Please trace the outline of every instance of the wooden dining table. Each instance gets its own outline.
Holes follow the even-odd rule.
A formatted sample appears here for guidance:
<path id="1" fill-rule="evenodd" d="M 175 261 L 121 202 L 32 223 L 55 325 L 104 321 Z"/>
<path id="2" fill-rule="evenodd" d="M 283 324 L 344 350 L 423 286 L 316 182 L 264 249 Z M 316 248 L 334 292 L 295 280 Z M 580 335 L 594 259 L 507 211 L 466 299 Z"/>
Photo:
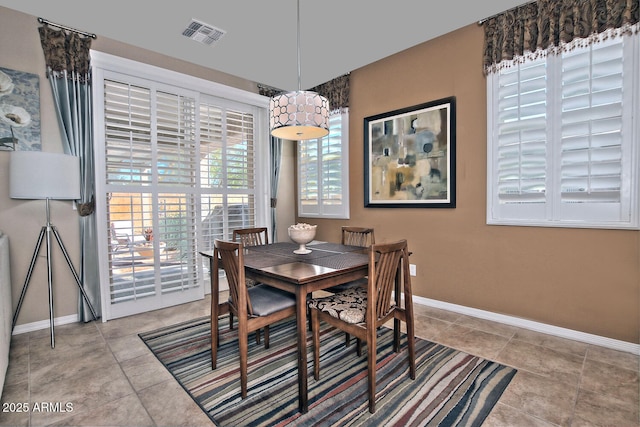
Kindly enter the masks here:
<path id="1" fill-rule="evenodd" d="M 295 254 L 294 251 L 300 247 L 294 243 L 282 242 L 260 246 L 246 247 L 244 252 L 245 276 L 254 280 L 295 294 L 296 300 L 299 409 L 302 414 L 308 412 L 307 371 L 307 297 L 310 293 L 348 282 L 366 277 L 368 273 L 368 257 L 366 248 L 323 242 L 306 245 L 312 251 L 307 254 Z M 214 270 L 213 251 L 204 251 L 200 254 L 209 258 L 212 289 L 212 308 L 219 311 L 212 316 L 212 330 L 218 330 L 218 315 L 228 312 L 226 301 L 221 304 L 219 300 L 219 274 Z M 218 344 L 216 334 L 212 335 L 212 357 L 216 357 Z"/>

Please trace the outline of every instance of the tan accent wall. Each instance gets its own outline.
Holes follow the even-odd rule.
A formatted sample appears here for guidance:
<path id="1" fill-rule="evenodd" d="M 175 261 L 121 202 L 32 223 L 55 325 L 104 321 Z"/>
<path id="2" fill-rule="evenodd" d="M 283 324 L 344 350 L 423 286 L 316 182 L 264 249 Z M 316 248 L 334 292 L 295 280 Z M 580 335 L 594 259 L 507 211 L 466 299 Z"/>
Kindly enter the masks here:
<path id="1" fill-rule="evenodd" d="M 411 260 L 418 268 L 413 282 L 414 292 L 418 296 L 521 318 L 634 343 L 640 343 L 640 231 L 494 226 L 486 225 L 486 82 L 482 70 L 483 31 L 477 24 L 461 29 L 351 72 L 350 115 L 350 170 L 349 179 L 351 220 L 314 220 L 297 218 L 301 221 L 319 224 L 317 237 L 322 240 L 338 241 L 340 225 L 375 226 L 377 242 L 406 238 L 413 253 Z M 451 96 L 456 96 L 457 123 L 457 207 L 453 209 L 404 208 L 364 208 L 363 121 L 365 117 Z"/>

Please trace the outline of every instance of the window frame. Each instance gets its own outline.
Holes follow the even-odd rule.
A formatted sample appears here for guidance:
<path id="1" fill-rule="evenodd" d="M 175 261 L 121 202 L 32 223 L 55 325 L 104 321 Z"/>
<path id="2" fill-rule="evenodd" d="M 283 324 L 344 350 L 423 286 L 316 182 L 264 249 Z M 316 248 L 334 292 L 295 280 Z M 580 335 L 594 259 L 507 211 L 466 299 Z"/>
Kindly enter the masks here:
<path id="1" fill-rule="evenodd" d="M 339 110 L 332 112 L 329 119 L 330 126 L 332 121 L 340 120 L 341 170 L 342 181 L 341 188 L 341 199 L 342 203 L 339 205 L 332 205 L 323 203 L 323 192 L 322 177 L 318 176 L 318 182 L 316 190 L 318 195 L 317 203 L 314 205 L 307 204 L 303 205 L 302 200 L 302 195 L 303 187 L 301 180 L 304 175 L 303 170 L 306 164 L 301 157 L 301 144 L 309 144 L 315 141 L 317 145 L 318 152 L 322 152 L 323 142 L 330 138 L 337 138 L 330 127 L 330 133 L 325 137 L 312 140 L 300 141 L 296 141 L 297 187 L 296 195 L 297 201 L 297 211 L 298 217 L 305 218 L 349 219 L 350 215 L 349 188 L 349 113 L 347 108 Z M 322 156 L 318 156 L 315 167 L 319 171 L 324 171 Z"/>
<path id="2" fill-rule="evenodd" d="M 216 98 L 227 107 L 240 104 L 248 106 L 255 110 L 254 139 L 254 174 L 255 220 L 256 224 L 270 224 L 269 193 L 270 166 L 269 155 L 269 146 L 267 142 L 268 127 L 267 123 L 269 98 L 250 92 L 174 71 L 112 55 L 92 50 L 91 55 L 93 78 L 93 99 L 94 105 L 104 104 L 104 96 L 103 92 L 104 80 L 113 75 L 125 75 L 131 79 L 130 84 L 139 81 L 154 81 L 158 87 L 176 88 L 181 92 L 193 94 L 198 104 Z M 100 228 L 108 222 L 106 207 L 96 209 L 97 239 L 98 248 L 109 247 L 108 233 Z M 95 155 L 95 166 L 96 195 L 105 194 L 106 188 L 104 156 Z M 102 287 L 102 307 L 105 321 L 111 318 L 119 317 L 118 312 L 113 310 L 107 288 Z M 104 110 L 95 108 L 93 112 L 94 122 L 94 138 L 104 138 Z M 204 275 L 202 262 L 198 268 L 199 289 L 206 289 L 205 283 L 209 281 L 209 274 Z M 107 253 L 99 249 L 99 266 L 108 266 Z M 198 250 L 203 250 L 202 230 L 196 230 Z M 205 188 L 198 191 L 200 195 L 206 195 L 212 192 Z M 108 271 L 100 271 L 101 280 L 105 280 Z M 200 213 L 200 201 L 198 196 L 196 211 Z M 104 142 L 100 143 L 96 139 L 96 146 L 104 147 Z M 197 223 L 201 223 L 201 218 L 197 218 Z M 177 300 L 167 305 L 181 302 Z M 143 312 L 146 304 L 141 304 Z M 159 308 L 150 306 L 145 309 Z M 195 123 L 199 123 L 198 116 Z"/>
<path id="3" fill-rule="evenodd" d="M 640 229 L 640 175 L 638 171 L 640 164 L 640 148 L 638 142 L 640 135 L 640 121 L 636 118 L 640 113 L 640 75 L 638 68 L 640 61 L 640 34 L 619 36 L 626 37 L 623 58 L 631 57 L 632 61 L 624 61 L 624 73 L 631 73 L 631 77 L 625 82 L 624 91 L 631 91 L 623 94 L 627 101 L 623 115 L 622 129 L 625 133 L 622 145 L 622 157 L 623 171 L 621 177 L 619 212 L 616 219 L 611 215 L 606 219 L 597 218 L 605 203 L 563 203 L 560 198 L 561 156 L 560 135 L 562 120 L 548 120 L 546 144 L 546 202 L 531 204 L 517 203 L 509 204 L 501 203 L 498 196 L 498 151 L 497 130 L 499 74 L 495 72 L 487 76 L 487 199 L 486 223 L 490 225 L 532 226 L 551 227 L 614 229 Z M 561 93 L 560 88 L 562 60 L 560 54 L 554 55 L 550 53 L 544 59 L 547 65 L 546 106 L 546 117 L 559 117 L 561 113 Z M 526 64 L 539 59 L 520 59 Z M 553 95 L 547 94 L 556 87 Z M 581 48 L 578 43 L 575 48 Z"/>

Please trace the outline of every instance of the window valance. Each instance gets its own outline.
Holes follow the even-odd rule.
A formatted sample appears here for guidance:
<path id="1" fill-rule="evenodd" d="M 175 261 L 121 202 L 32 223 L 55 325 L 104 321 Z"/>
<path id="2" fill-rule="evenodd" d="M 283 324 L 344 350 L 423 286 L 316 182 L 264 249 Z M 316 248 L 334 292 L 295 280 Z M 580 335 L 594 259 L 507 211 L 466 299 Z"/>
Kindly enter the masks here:
<path id="1" fill-rule="evenodd" d="M 484 73 L 490 73 L 526 57 L 535 57 L 563 49 L 571 49 L 573 43 L 589 43 L 603 36 L 615 36 L 630 32 L 637 32 L 640 13 L 639 0 L 539 0 L 515 8 L 489 18 L 483 22 L 485 35 L 484 54 Z"/>
<path id="2" fill-rule="evenodd" d="M 333 79 L 327 82 L 309 89 L 308 90 L 313 91 L 327 98 L 332 112 L 341 111 L 349 107 L 349 74 L 347 74 Z M 271 87 L 262 85 L 258 85 L 260 95 L 272 97 L 281 93 L 284 91 Z"/>

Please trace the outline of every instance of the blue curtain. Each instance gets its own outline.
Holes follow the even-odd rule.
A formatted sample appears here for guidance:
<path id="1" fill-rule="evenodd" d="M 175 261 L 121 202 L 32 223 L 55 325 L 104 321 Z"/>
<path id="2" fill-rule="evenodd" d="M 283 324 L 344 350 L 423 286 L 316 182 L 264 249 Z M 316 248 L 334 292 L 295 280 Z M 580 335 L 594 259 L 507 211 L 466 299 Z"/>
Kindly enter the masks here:
<path id="1" fill-rule="evenodd" d="M 81 198 L 78 202 L 81 251 L 80 280 L 94 308 L 100 316 L 100 286 L 98 270 L 98 255 L 95 210 L 94 156 L 92 134 L 92 97 L 90 67 L 90 49 L 92 39 L 71 31 L 52 29 L 46 24 L 38 28 L 45 58 L 48 79 L 51 85 L 65 153 L 79 157 L 81 172 Z M 92 314 L 80 294 L 78 311 L 82 321 L 89 321 L 93 319 Z"/>
<path id="2" fill-rule="evenodd" d="M 279 182 L 280 171 L 282 156 L 282 139 L 271 136 L 270 139 L 270 149 L 271 171 L 271 175 L 270 179 L 271 183 L 271 231 L 272 235 L 271 240 L 273 243 L 277 242 L 277 211 L 276 207 L 277 203 L 277 197 Z"/>

